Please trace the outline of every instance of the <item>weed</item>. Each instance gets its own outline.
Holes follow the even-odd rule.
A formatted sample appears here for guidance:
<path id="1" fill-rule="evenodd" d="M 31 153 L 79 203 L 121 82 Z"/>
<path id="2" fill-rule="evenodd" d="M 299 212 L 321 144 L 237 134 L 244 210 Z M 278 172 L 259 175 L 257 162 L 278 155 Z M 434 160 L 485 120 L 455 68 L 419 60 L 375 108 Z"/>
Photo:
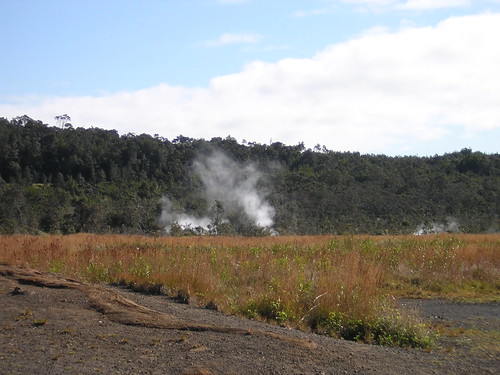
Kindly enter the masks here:
<path id="1" fill-rule="evenodd" d="M 154 340 L 153 338 L 150 344 L 152 346 L 157 346 L 162 344 L 162 340 L 158 338 L 154 338 Z"/>
<path id="2" fill-rule="evenodd" d="M 43 326 L 47 324 L 48 322 L 48 320 L 46 319 L 36 319 L 33 321 L 33 325 L 36 327 Z"/>
<path id="3" fill-rule="evenodd" d="M 29 309 L 25 309 L 27 310 L 22 311 L 19 316 L 15 318 L 16 321 L 27 320 L 27 319 L 31 319 L 33 315 L 33 312 Z"/>
<path id="4" fill-rule="evenodd" d="M 49 263 L 48 271 L 54 273 L 59 273 L 63 271 L 64 269 L 64 261 L 60 259 L 53 259 L 55 260 L 51 260 Z"/>
<path id="5" fill-rule="evenodd" d="M 449 322 L 438 322 L 440 323 L 435 323 L 431 326 L 435 332 L 441 336 L 452 337 L 459 337 L 463 335 L 466 331 L 465 329 L 461 327 L 457 327 L 453 326 L 453 324 Z"/>
<path id="6" fill-rule="evenodd" d="M 426 325 L 413 321 L 408 321 L 407 317 L 403 318 L 396 312 L 385 316 L 371 317 L 362 317 L 362 318 L 351 316 L 338 312 L 331 312 L 327 315 L 317 315 L 310 323 L 315 332 L 343 339 L 374 344 L 407 347 L 428 348 L 433 346 L 435 335 L 430 335 L 429 330 Z"/>
<path id="7" fill-rule="evenodd" d="M 290 310 L 282 303 L 280 299 L 275 300 L 265 297 L 257 301 L 251 300 L 244 308 L 241 312 L 248 317 L 252 319 L 259 317 L 269 321 L 274 321 L 278 323 L 283 324 L 289 321 L 293 321 L 295 318 Z"/>

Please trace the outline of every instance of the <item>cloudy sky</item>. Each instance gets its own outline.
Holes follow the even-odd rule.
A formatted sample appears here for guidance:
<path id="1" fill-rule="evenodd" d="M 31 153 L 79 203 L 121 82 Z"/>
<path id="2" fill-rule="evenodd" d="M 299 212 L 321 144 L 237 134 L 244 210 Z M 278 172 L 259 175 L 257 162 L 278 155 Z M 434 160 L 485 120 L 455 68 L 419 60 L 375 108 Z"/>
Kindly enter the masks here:
<path id="1" fill-rule="evenodd" d="M 195 138 L 233 137 L 240 141 L 267 143 L 279 141 L 291 145 L 304 142 L 306 146 L 325 145 L 329 150 L 395 155 L 431 155 L 457 151 L 465 147 L 489 153 L 500 151 L 500 0 L 134 0 L 0 0 L 0 12 L 2 57 L 0 61 L 0 117 L 11 118 L 25 114 L 55 126 L 56 115 L 69 114 L 75 127 L 97 127 L 118 130 L 120 134 L 157 134 L 170 140 L 182 135 Z"/>

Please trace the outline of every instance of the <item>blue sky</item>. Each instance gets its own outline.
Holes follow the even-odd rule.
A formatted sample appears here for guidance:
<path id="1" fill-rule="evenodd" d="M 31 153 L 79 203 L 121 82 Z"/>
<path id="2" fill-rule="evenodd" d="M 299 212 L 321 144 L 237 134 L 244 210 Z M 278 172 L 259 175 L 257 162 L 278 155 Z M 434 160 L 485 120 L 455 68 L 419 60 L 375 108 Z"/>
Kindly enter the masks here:
<path id="1" fill-rule="evenodd" d="M 500 50 L 497 37 L 500 33 L 500 0 L 99 0 L 0 0 L 1 44 L 3 57 L 0 61 L 0 116 L 8 118 L 24 115 L 55 125 L 54 116 L 68 113 L 74 126 L 116 129 L 121 133 L 156 134 L 171 139 L 181 135 L 197 138 L 234 136 L 238 141 L 267 143 L 277 141 L 289 144 L 323 145 L 332 150 L 395 155 L 432 155 L 459 150 L 465 147 L 489 153 L 500 151 Z"/>

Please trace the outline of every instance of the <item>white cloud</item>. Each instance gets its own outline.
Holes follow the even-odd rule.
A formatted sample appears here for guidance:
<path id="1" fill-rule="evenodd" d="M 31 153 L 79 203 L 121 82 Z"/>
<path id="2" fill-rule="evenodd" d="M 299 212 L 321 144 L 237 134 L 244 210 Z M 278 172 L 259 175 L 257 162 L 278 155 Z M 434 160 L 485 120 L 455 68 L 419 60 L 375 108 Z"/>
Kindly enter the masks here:
<path id="1" fill-rule="evenodd" d="M 430 10 L 443 8 L 458 7 L 465 7 L 470 5 L 470 0 L 408 0 L 406 3 L 400 4 L 395 7 L 399 9 L 422 10 Z"/>
<path id="2" fill-rule="evenodd" d="M 292 16 L 302 18 L 300 17 L 305 17 L 328 14 L 332 12 L 332 8 L 316 8 L 318 9 L 306 10 L 299 10 L 293 13 Z"/>
<path id="3" fill-rule="evenodd" d="M 340 0 L 345 3 L 346 3 L 362 5 L 375 6 L 386 6 L 394 3 L 398 0 Z"/>
<path id="4" fill-rule="evenodd" d="M 406 10 L 431 10 L 456 7 L 466 7 L 471 5 L 471 0 L 397 0 L 339 0 L 343 3 L 357 5 L 356 11 L 385 11 L 393 9 Z M 500 1 L 500 0 L 488 0 L 491 1 Z"/>
<path id="5" fill-rule="evenodd" d="M 248 43 L 258 43 L 262 38 L 262 36 L 255 34 L 246 34 L 248 33 L 238 34 L 224 33 L 215 40 L 212 40 L 205 43 L 208 46 L 221 46 L 233 44 Z"/>
<path id="6" fill-rule="evenodd" d="M 358 13 L 378 13 L 385 12 L 391 8 L 398 0 L 340 0 L 341 3 L 350 4 L 354 6 L 351 10 Z"/>
<path id="7" fill-rule="evenodd" d="M 5 116 L 27 115 L 50 122 L 56 114 L 69 113 L 75 126 L 96 126 L 116 129 L 123 132 L 158 134 L 171 139 L 179 135 L 207 138 L 230 135 L 238 139 L 266 143 L 270 140 L 293 144 L 303 141 L 310 147 L 320 143 L 331 149 L 394 154 L 420 152 L 429 141 L 441 142 L 443 149 L 448 140 L 500 130 L 500 53 L 497 38 L 500 33 L 500 14 L 484 14 L 449 19 L 434 27 L 419 28 L 407 27 L 394 34 L 379 30 L 346 42 L 330 46 L 315 56 L 305 59 L 283 59 L 276 63 L 252 62 L 239 73 L 214 78 L 207 88 L 190 88 L 165 84 L 142 90 L 97 97 L 53 98 L 19 102 L 9 105 L 0 105 L 0 113 Z M 455 149 L 444 148 L 441 152 L 449 152 Z"/>

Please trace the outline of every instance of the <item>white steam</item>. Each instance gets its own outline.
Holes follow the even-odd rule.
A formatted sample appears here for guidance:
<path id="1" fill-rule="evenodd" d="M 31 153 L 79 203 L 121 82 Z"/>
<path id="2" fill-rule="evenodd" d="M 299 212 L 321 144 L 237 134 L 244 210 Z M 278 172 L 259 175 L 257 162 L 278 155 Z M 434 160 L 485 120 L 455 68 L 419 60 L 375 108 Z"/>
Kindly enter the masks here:
<path id="1" fill-rule="evenodd" d="M 265 199 L 264 195 L 258 190 L 258 184 L 261 177 L 260 173 L 253 164 L 242 165 L 230 159 L 223 153 L 217 151 L 212 153 L 208 158 L 198 159 L 194 164 L 195 170 L 201 177 L 205 190 L 206 196 L 208 201 L 220 201 L 225 210 L 236 211 L 234 210 L 242 209 L 247 218 L 255 225 L 266 227 L 271 227 L 273 224 L 274 210 Z"/>
<path id="2" fill-rule="evenodd" d="M 451 217 L 447 217 L 445 222 L 434 222 L 428 225 L 423 224 L 423 223 L 419 225 L 416 229 L 413 234 L 416 235 L 432 234 L 445 233 L 455 233 L 459 232 L 459 223 L 455 218 Z"/>
<path id="3" fill-rule="evenodd" d="M 212 153 L 196 159 L 193 165 L 194 171 L 201 179 L 203 187 L 203 194 L 210 208 L 219 203 L 223 210 L 219 219 L 223 222 L 231 222 L 234 218 L 239 222 L 250 223 L 257 226 L 269 228 L 273 227 L 275 210 L 265 199 L 265 191 L 259 184 L 263 177 L 254 164 L 248 163 L 243 164 L 230 159 L 227 155 L 219 151 L 213 151 Z M 162 201 L 163 208 L 160 221 L 168 230 L 175 222 L 183 228 L 202 228 L 198 232 L 209 231 L 214 231 L 213 222 L 214 218 L 208 212 L 202 217 L 188 215 L 180 207 L 176 207 L 168 198 L 164 197 Z"/>
<path id="4" fill-rule="evenodd" d="M 195 230 L 198 228 L 202 228 L 205 230 L 210 224 L 210 218 L 206 217 L 198 217 L 189 215 L 183 212 L 183 210 L 178 207 L 175 207 L 171 200 L 166 197 L 161 198 L 162 211 L 160 221 L 165 227 L 169 232 L 171 225 L 175 223 L 180 225 L 182 229 L 191 228 Z"/>

